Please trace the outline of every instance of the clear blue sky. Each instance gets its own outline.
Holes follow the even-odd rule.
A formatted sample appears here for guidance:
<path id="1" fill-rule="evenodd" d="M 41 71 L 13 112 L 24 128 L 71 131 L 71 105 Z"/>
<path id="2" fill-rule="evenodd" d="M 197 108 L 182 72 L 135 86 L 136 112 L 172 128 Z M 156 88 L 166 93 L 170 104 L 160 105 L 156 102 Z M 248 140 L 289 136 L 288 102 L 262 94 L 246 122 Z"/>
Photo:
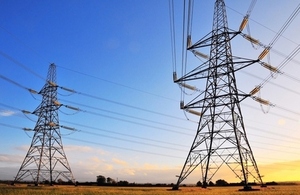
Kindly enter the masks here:
<path id="1" fill-rule="evenodd" d="M 197 127 L 198 118 L 188 114 L 189 122 L 179 107 L 180 89 L 172 80 L 172 63 L 168 0 L 138 0 L 86 1 L 80 0 L 68 1 L 0 0 L 0 62 L 2 75 L 23 86 L 38 91 L 43 87 L 47 73 L 50 62 L 57 65 L 57 85 L 73 89 L 78 92 L 98 97 L 94 98 L 78 94 L 71 94 L 60 89 L 58 97 L 61 103 L 79 108 L 86 111 L 76 113 L 63 107 L 59 113 L 60 124 L 81 130 L 69 135 L 70 131 L 62 129 L 64 148 L 74 175 L 77 181 L 95 181 L 97 175 L 133 182 L 153 182 L 174 183 L 183 165 Z M 246 100 L 241 104 L 249 140 L 262 174 L 268 180 L 280 180 L 279 169 L 284 175 L 299 174 L 297 167 L 300 161 L 299 144 L 299 81 L 292 80 L 283 75 L 279 75 L 266 85 L 261 92 L 261 97 L 277 105 L 266 114 L 262 112 L 259 104 L 251 99 Z M 1 91 L 0 108 L 1 139 L 0 144 L 0 179 L 13 179 L 23 160 L 31 142 L 32 132 L 25 133 L 20 129 L 9 127 L 4 125 L 20 127 L 34 128 L 37 117 L 33 115 L 25 117 L 19 110 L 33 111 L 39 104 L 41 99 L 38 95 L 32 96 L 29 92 L 0 78 Z M 300 2 L 293 0 L 284 1 L 276 0 L 257 1 L 251 16 L 249 25 L 252 36 L 265 44 L 269 43 Z M 300 42 L 299 27 L 299 15 L 276 43 L 270 57 L 270 63 L 274 66 L 278 66 Z M 192 41 L 199 39 L 212 29 L 213 1 L 197 1 L 195 4 Z M 265 79 L 270 73 L 258 64 L 237 73 L 238 87 L 243 91 L 248 92 L 263 81 L 248 74 L 254 74 Z M 237 30 L 251 2 L 252 1 L 226 1 L 229 25 L 231 29 Z M 233 54 L 256 59 L 261 52 L 262 48 L 255 49 L 243 38 L 238 37 L 232 43 Z M 182 27 L 182 2 L 175 0 L 175 10 L 177 56 L 181 55 Z M 300 58 L 296 56 L 295 60 L 291 62 L 281 71 L 298 78 Z M 187 182 L 194 183 L 200 179 L 200 170 L 188 178 Z M 236 181 L 233 177 L 225 174 L 214 177 Z M 280 179 L 300 180 L 299 176 Z M 178 73 L 180 74 L 180 57 L 178 57 Z M 203 89 L 204 85 L 202 80 L 197 87 Z"/>

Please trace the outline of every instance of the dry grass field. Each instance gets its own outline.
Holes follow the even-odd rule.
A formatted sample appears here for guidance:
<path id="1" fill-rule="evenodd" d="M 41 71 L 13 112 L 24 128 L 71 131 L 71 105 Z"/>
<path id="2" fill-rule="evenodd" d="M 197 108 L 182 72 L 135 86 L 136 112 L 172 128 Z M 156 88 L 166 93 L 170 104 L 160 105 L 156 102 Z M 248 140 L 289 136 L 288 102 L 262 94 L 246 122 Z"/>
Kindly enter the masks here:
<path id="1" fill-rule="evenodd" d="M 70 186 L 44 186 L 32 187 L 24 185 L 11 186 L 7 185 L 0 185 L 0 195 L 49 195 L 47 194 L 55 195 L 200 195 L 254 195 L 300 195 L 300 185 L 292 185 L 272 186 L 265 188 L 254 187 L 260 189 L 259 191 L 252 191 L 244 192 L 238 191 L 241 187 L 213 187 L 205 189 L 200 188 L 196 187 L 183 187 L 177 191 L 173 191 L 168 188 L 158 187 L 108 187 L 86 186 L 76 186 L 78 187 Z"/>

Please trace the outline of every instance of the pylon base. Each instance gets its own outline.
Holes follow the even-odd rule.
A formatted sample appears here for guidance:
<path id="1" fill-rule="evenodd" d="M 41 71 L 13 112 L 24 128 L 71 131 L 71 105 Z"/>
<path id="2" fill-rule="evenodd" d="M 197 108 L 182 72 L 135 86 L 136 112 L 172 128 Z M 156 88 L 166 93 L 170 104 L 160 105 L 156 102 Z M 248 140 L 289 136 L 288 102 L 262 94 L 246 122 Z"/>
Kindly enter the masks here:
<path id="1" fill-rule="evenodd" d="M 173 185 L 172 190 L 179 190 L 179 187 L 178 186 L 174 186 Z"/>
<path id="2" fill-rule="evenodd" d="M 244 186 L 244 188 L 243 189 L 239 189 L 239 191 L 258 191 L 261 189 L 254 189 L 250 186 Z"/>

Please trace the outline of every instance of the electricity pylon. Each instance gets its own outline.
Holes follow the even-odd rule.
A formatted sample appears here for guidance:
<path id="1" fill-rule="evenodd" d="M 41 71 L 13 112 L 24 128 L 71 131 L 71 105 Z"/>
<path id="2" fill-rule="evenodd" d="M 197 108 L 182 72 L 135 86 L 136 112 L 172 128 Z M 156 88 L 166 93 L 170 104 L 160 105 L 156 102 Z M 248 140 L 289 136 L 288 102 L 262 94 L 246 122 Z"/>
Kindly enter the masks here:
<path id="1" fill-rule="evenodd" d="M 244 190 L 250 190 L 249 181 L 249 176 L 253 177 L 256 182 L 263 183 L 259 170 L 249 143 L 247 139 L 240 103 L 241 101 L 250 96 L 250 94 L 244 94 L 238 90 L 236 82 L 235 72 L 259 61 L 233 56 L 230 43 L 233 38 L 241 32 L 229 30 L 224 0 L 216 0 L 214 9 L 213 26 L 212 31 L 206 36 L 194 44 L 192 44 L 189 35 L 187 49 L 192 52 L 195 56 L 206 58 L 207 61 L 178 79 L 174 72 L 174 82 L 189 89 L 196 89 L 186 83 L 201 79 L 206 79 L 206 89 L 195 98 L 187 103 L 181 102 L 181 109 L 200 116 L 197 131 L 193 142 L 177 182 L 172 189 L 177 190 L 181 182 L 185 179 L 200 165 L 202 175 L 202 187 L 206 187 L 213 177 L 222 166 L 227 166 L 244 184 Z M 205 47 L 210 47 L 210 56 L 206 56 L 198 50 Z"/>
<path id="2" fill-rule="evenodd" d="M 60 105 L 57 100 L 56 70 L 55 64 L 51 64 L 48 71 L 47 80 L 43 88 L 39 93 L 42 97 L 42 101 L 32 114 L 38 115 L 38 119 L 34 129 L 34 135 L 30 147 L 20 168 L 15 178 L 14 182 L 27 181 L 25 180 L 32 181 L 37 185 L 41 182 L 48 181 L 51 185 L 59 179 L 64 179 L 75 184 L 75 181 L 65 153 L 63 147 L 60 130 L 58 112 Z"/>

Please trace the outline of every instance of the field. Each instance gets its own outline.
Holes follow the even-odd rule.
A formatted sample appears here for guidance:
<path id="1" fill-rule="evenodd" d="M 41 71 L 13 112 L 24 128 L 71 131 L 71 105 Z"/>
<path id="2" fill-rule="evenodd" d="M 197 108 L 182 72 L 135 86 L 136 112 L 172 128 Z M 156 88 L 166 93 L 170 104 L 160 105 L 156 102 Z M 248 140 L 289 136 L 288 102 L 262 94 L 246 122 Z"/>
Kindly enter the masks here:
<path id="1" fill-rule="evenodd" d="M 289 185 L 271 186 L 266 188 L 254 187 L 260 189 L 259 191 L 252 191 L 244 192 L 238 191 L 241 187 L 213 187 L 205 189 L 200 188 L 196 187 L 183 187 L 177 191 L 173 191 L 168 188 L 158 187 L 107 187 L 85 186 L 76 186 L 78 187 L 70 186 L 42 186 L 34 187 L 23 185 L 14 186 L 4 185 L 0 185 L 0 195 L 49 195 L 47 194 L 55 195 L 196 195 L 200 194 L 207 195 L 268 195 L 296 195 L 300 194 L 300 185 L 295 185 L 287 186 Z"/>

